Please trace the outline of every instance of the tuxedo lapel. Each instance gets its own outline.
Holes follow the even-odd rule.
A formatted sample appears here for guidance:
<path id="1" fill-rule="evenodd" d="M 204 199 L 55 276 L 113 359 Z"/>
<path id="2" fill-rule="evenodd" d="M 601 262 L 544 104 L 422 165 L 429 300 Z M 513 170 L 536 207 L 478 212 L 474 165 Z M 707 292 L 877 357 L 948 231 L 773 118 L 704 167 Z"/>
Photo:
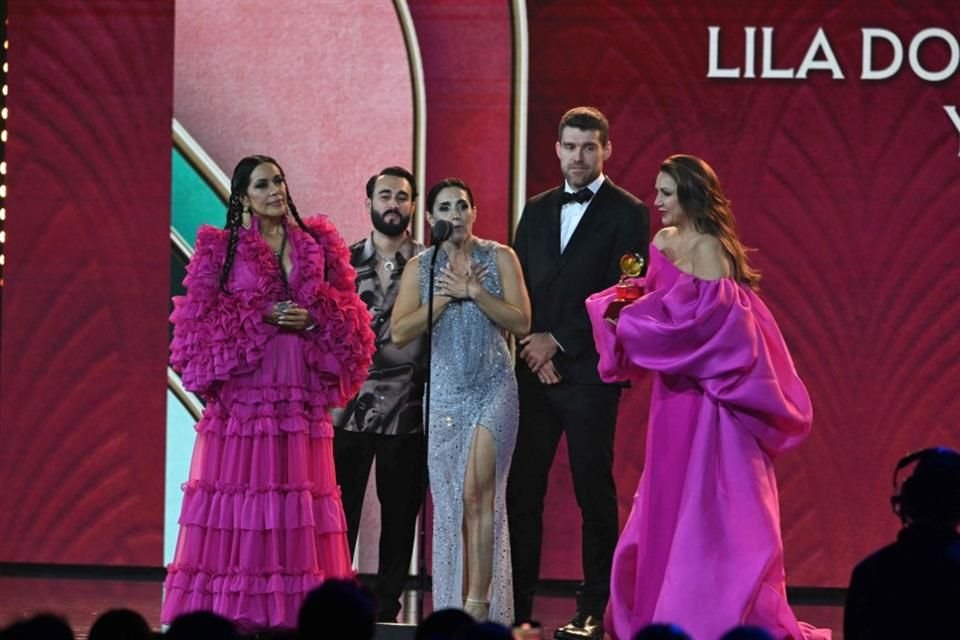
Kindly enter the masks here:
<path id="1" fill-rule="evenodd" d="M 561 221 L 560 200 L 560 196 L 563 188 L 554 190 L 545 201 L 547 207 L 546 216 L 546 226 L 544 232 L 544 239 L 548 243 L 547 252 L 556 264 L 561 259 L 560 248 Z"/>

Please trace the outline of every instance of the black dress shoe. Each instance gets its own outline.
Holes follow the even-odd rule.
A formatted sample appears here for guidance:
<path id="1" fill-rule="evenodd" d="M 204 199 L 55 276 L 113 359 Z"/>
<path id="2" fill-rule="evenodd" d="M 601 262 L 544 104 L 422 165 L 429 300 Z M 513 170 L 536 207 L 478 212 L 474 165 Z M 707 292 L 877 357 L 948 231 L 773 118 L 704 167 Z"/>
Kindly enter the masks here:
<path id="1" fill-rule="evenodd" d="M 555 632 L 554 637 L 557 640 L 603 640 L 604 634 L 603 623 L 602 619 L 586 614 L 578 612 L 569 623 L 561 627 Z"/>

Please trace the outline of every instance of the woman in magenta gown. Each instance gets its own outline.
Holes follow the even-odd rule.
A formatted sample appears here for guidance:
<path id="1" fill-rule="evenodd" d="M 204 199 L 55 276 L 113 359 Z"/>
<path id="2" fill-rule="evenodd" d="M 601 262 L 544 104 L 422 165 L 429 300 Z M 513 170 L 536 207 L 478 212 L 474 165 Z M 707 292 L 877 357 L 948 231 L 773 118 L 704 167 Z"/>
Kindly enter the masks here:
<path id="1" fill-rule="evenodd" d="M 799 623 L 787 603 L 777 491 L 772 458 L 804 441 L 813 419 L 810 400 L 772 315 L 755 292 L 760 275 L 750 267 L 736 233 L 734 218 L 711 167 L 698 158 L 676 154 L 663 162 L 656 183 L 656 201 L 664 227 L 654 238 L 643 297 L 622 309 L 616 319 L 603 318 L 616 293 L 613 288 L 589 297 L 587 304 L 600 356 L 600 374 L 606 382 L 629 379 L 643 369 L 655 372 L 643 474 L 615 554 L 605 626 L 612 639 L 627 639 L 650 622 L 677 622 L 697 640 L 713 640 L 740 623 L 764 627 L 779 639 L 826 639 L 831 633 Z"/>
<path id="2" fill-rule="evenodd" d="M 332 224 L 322 215 L 302 221 L 288 193 L 282 168 L 268 156 L 253 156 L 242 159 L 233 173 L 226 228 L 201 227 L 185 280 L 186 296 L 174 298 L 171 365 L 181 374 L 184 385 L 206 401 L 183 498 L 178 545 L 167 575 L 161 621 L 167 624 L 184 611 L 209 610 L 235 621 L 242 629 L 296 626 L 297 612 L 307 592 L 327 578 L 353 576 L 332 454 L 333 433 L 328 410 L 341 405 L 356 392 L 365 377 L 374 347 L 368 313 L 356 293 L 347 248 Z"/>

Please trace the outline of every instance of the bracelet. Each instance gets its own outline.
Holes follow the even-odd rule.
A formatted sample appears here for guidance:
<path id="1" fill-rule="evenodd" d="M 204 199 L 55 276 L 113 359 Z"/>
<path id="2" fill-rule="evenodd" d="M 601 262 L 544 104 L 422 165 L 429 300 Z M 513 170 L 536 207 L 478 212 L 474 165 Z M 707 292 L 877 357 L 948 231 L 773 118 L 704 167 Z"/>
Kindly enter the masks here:
<path id="1" fill-rule="evenodd" d="M 317 326 L 317 324 L 315 323 L 311 323 L 309 326 L 304 329 L 304 331 L 313 331 Z"/>

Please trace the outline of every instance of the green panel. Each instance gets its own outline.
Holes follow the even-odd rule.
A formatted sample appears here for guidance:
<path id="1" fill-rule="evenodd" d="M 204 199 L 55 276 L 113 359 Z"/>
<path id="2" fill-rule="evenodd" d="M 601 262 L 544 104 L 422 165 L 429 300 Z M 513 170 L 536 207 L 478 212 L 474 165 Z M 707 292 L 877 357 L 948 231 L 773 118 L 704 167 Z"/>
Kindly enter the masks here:
<path id="1" fill-rule="evenodd" d="M 167 391 L 167 425 L 164 536 L 164 564 L 171 563 L 177 540 L 179 517 L 182 499 L 181 485 L 187 480 L 193 445 L 196 435 L 194 427 L 195 421 L 173 392 Z M 189 245 L 193 246 L 198 228 L 203 224 L 211 224 L 221 228 L 224 222 L 226 205 L 217 192 L 188 161 L 182 153 L 174 147 L 172 155 L 172 170 L 171 225 Z M 171 282 L 177 293 L 182 293 L 177 282 Z M 182 265 L 178 272 L 178 280 L 182 275 Z M 171 260 L 183 260 L 173 256 Z"/>
<path id="2" fill-rule="evenodd" d="M 174 148 L 172 163 L 172 226 L 192 248 L 200 224 L 210 224 L 222 228 L 225 220 L 226 205 L 215 190 L 208 184 L 197 170 L 192 166 L 178 149 Z"/>
<path id="3" fill-rule="evenodd" d="M 195 435 L 195 421 L 173 392 L 167 391 L 167 426 L 164 531 L 164 565 L 172 561 L 178 534 L 178 521 L 182 499 L 181 486 L 187 479 Z M 182 153 L 174 146 L 172 156 L 171 225 L 192 248 L 199 225 L 206 224 L 222 227 L 224 221 L 226 205 L 217 192 L 188 161 Z M 179 293 L 178 283 L 172 283 Z M 171 260 L 183 260 L 173 256 Z M 178 274 L 182 277 L 182 265 Z"/>
<path id="4" fill-rule="evenodd" d="M 172 391 L 167 391 L 167 426 L 164 530 L 164 566 L 172 561 L 178 534 L 178 523 L 183 495 L 181 487 L 188 478 L 189 467 L 196 433 L 194 428 L 195 420 Z"/>

